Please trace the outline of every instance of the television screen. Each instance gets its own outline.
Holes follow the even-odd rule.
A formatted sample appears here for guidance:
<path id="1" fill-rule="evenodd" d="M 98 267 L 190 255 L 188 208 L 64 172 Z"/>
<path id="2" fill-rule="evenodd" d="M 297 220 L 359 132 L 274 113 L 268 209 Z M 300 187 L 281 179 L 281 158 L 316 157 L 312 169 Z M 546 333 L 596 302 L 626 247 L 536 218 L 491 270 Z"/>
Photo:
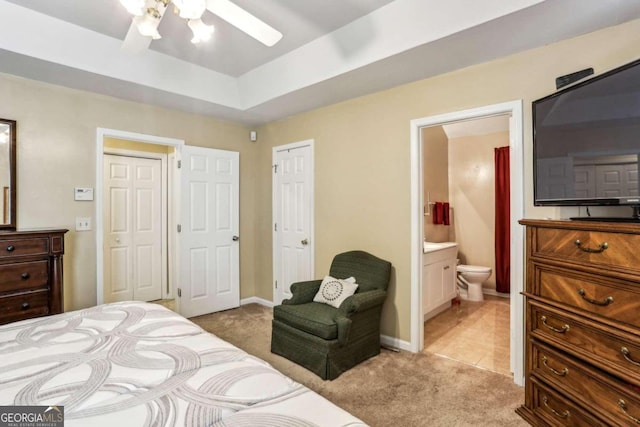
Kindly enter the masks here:
<path id="1" fill-rule="evenodd" d="M 638 60 L 533 102 L 534 156 L 534 205 L 574 206 L 585 205 L 640 205 L 638 170 L 640 151 L 640 60 Z"/>

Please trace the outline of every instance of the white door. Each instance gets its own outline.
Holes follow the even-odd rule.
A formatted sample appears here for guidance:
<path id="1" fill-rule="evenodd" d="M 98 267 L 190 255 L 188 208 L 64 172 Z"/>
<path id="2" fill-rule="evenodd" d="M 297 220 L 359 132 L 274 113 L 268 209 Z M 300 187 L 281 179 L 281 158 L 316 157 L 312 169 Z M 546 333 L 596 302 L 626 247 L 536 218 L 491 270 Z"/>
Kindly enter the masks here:
<path id="1" fill-rule="evenodd" d="M 188 146 L 182 148 L 180 219 L 181 230 L 179 240 L 179 307 L 181 315 L 188 317 L 239 307 L 239 153 L 235 152 Z"/>
<path id="2" fill-rule="evenodd" d="M 574 182 L 575 198 L 591 198 L 595 197 L 596 191 L 596 186 L 595 177 L 596 173 L 594 165 L 576 165 L 574 168 Z"/>
<path id="3" fill-rule="evenodd" d="M 601 197 L 629 197 L 638 196 L 638 167 L 635 162 L 630 164 L 596 165 L 596 196 Z"/>
<path id="4" fill-rule="evenodd" d="M 575 178 L 574 173 L 573 159 L 568 157 L 561 157 L 559 158 L 546 158 L 538 159 L 537 168 L 538 174 L 536 178 L 537 182 L 537 197 L 543 199 L 555 199 L 571 197 L 575 197 L 574 182 Z"/>
<path id="5" fill-rule="evenodd" d="M 314 245 L 313 232 L 313 141 L 301 142 L 273 148 L 273 177 L 274 259 L 274 304 L 280 304 L 283 299 L 291 298 L 290 285 L 295 282 L 314 279 L 313 250 Z"/>
<path id="6" fill-rule="evenodd" d="M 162 194 L 161 160 L 157 159 L 130 157 L 104 154 L 104 161 L 104 256 L 104 290 L 105 302 L 132 300 L 150 301 L 160 299 L 162 295 L 162 234 L 161 230 Z"/>

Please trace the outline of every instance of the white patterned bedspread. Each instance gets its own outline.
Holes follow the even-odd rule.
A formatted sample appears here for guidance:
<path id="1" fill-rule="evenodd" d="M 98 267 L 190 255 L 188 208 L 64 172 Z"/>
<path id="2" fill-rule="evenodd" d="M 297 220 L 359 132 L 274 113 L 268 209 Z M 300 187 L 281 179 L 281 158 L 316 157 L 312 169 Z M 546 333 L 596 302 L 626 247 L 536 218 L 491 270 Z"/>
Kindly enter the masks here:
<path id="1" fill-rule="evenodd" d="M 240 426 L 252 427 L 273 426 L 365 426 L 362 422 L 317 394 L 280 373 L 265 362 L 210 334 L 188 320 L 159 305 L 136 302 L 125 302 L 98 306 L 87 309 L 0 326 L 0 405 L 64 405 L 65 426 L 107 426 L 112 427 L 145 426 Z"/>

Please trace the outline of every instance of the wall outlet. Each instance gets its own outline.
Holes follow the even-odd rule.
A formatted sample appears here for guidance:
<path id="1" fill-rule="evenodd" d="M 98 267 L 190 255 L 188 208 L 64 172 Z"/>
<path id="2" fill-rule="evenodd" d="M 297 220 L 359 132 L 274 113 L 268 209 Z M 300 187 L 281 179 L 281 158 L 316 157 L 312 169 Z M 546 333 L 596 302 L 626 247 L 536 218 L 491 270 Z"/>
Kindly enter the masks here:
<path id="1" fill-rule="evenodd" d="M 89 217 L 76 217 L 76 222 L 75 220 L 76 228 L 75 226 L 76 231 L 87 231 L 91 230 L 91 218 Z"/>

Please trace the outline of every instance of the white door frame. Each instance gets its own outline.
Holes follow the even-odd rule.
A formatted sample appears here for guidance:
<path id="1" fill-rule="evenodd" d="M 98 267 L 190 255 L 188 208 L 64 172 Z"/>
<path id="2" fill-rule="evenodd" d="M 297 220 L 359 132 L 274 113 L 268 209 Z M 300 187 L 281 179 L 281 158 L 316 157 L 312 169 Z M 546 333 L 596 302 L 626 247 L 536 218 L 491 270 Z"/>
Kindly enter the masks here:
<path id="1" fill-rule="evenodd" d="M 510 204 L 511 244 L 510 255 L 511 265 L 510 276 L 511 282 L 510 305 L 510 363 L 516 385 L 524 385 L 524 299 L 522 295 L 524 279 L 523 261 L 524 253 L 524 229 L 516 222 L 524 216 L 524 194 L 523 169 L 524 163 L 523 144 L 523 114 L 522 99 L 482 107 L 411 120 L 410 124 L 411 140 L 411 305 L 411 335 L 410 350 L 418 353 L 424 349 L 424 330 L 422 300 L 422 266 L 424 225 L 423 220 L 424 193 L 423 184 L 423 154 L 421 128 L 446 124 L 465 120 L 478 119 L 491 116 L 507 114 L 511 114 L 510 127 L 510 177 L 511 199 Z"/>
<path id="2" fill-rule="evenodd" d="M 149 144 L 171 146 L 175 148 L 175 156 L 179 159 L 184 140 L 143 134 L 125 131 L 103 128 L 97 128 L 96 135 L 96 158 L 95 205 L 96 265 L 96 304 L 104 304 L 104 275 L 103 224 L 104 220 L 103 213 L 103 166 L 104 138 L 113 138 Z M 168 229 L 172 231 L 168 233 L 167 239 L 168 255 L 168 272 L 169 288 L 172 293 L 176 275 L 176 262 L 177 222 L 176 215 L 179 204 L 179 185 L 178 174 L 172 174 L 173 168 L 168 167 L 168 199 L 169 203 L 168 210 Z"/>
<path id="3" fill-rule="evenodd" d="M 311 278 L 315 277 L 315 212 L 314 205 L 315 193 L 314 180 L 315 174 L 314 163 L 315 165 L 314 143 L 314 139 L 310 139 L 272 147 L 272 168 L 275 167 L 277 152 L 289 149 L 293 149 L 310 146 L 311 150 L 310 181 L 310 187 L 312 192 L 310 195 L 310 204 L 309 235 L 310 243 L 309 247 L 310 253 L 310 262 Z M 277 290 L 275 284 L 277 278 L 276 273 L 278 272 L 279 256 L 277 233 L 275 230 L 276 208 L 276 177 L 272 170 L 272 251 L 273 255 L 272 274 L 273 280 L 272 287 L 273 291 L 272 302 L 277 301 Z"/>

